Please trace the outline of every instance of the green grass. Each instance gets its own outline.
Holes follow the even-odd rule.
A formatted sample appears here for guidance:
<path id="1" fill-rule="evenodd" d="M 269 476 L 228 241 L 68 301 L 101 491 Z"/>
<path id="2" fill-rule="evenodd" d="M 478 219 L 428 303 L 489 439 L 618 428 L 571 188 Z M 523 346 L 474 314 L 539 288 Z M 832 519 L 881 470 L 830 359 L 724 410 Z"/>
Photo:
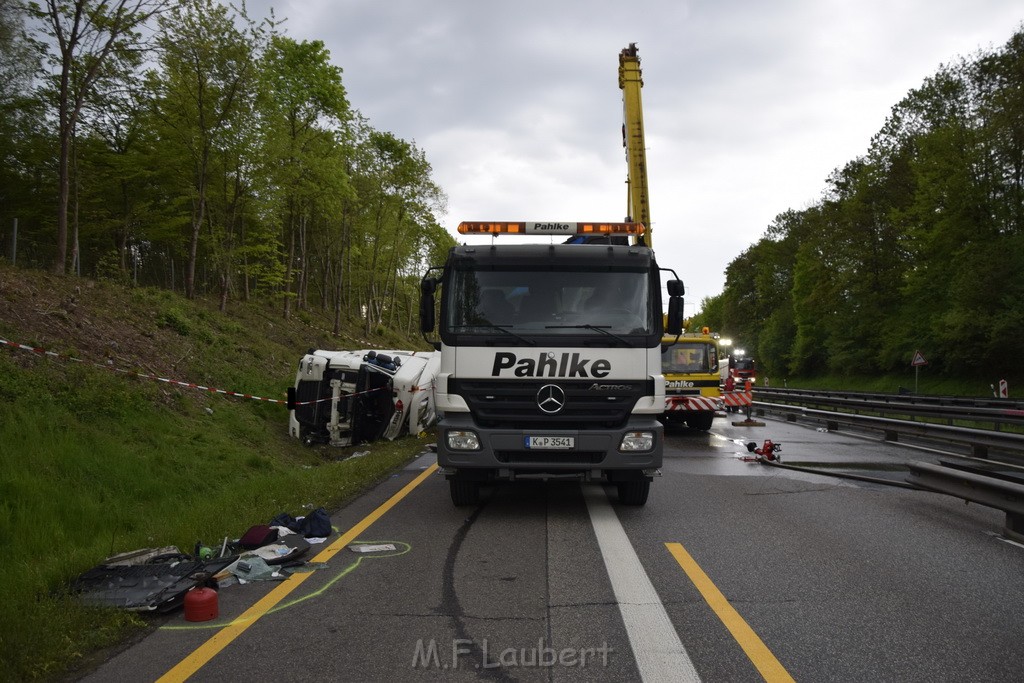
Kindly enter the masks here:
<path id="1" fill-rule="evenodd" d="M 62 673 L 95 649 L 113 644 L 146 624 L 144 618 L 116 611 L 84 608 L 63 593 L 68 580 L 116 552 L 173 544 L 188 552 L 197 539 L 213 543 L 225 537 L 237 538 L 251 524 L 264 523 L 283 510 L 299 515 L 305 506 L 336 506 L 423 450 L 426 441 L 412 438 L 370 445 L 371 456 L 350 460 L 330 460 L 286 437 L 286 410 L 280 405 L 201 395 L 198 400 L 180 400 L 167 407 L 159 402 L 157 385 L 120 377 L 102 370 L 40 359 L 27 368 L 0 354 L 0 441 L 5 447 L 0 480 L 0 556 L 4 557 L 5 577 L 0 594 L 0 678 L 8 680 L 46 679 Z"/>
<path id="2" fill-rule="evenodd" d="M 281 320 L 277 307 L 236 303 L 228 314 L 219 313 L 212 302 L 189 301 L 173 293 L 0 269 L 0 293 L 11 301 L 10 316 L 0 310 L 0 336 L 18 343 L 31 344 L 83 359 L 84 363 L 50 358 L 7 347 L 0 348 L 0 547 L 5 579 L 0 588 L 0 681 L 61 680 L 103 651 L 148 628 L 147 617 L 112 609 L 87 608 L 66 592 L 70 581 L 114 553 L 173 544 L 190 553 L 197 539 L 212 545 L 286 511 L 297 516 L 310 506 L 334 509 L 421 453 L 428 440 L 411 437 L 349 449 L 307 448 L 288 436 L 285 404 L 228 397 L 133 376 L 148 374 L 281 400 L 306 348 L 355 348 L 320 331 L 331 326 L 304 312 L 307 322 Z M 380 348 L 417 348 L 416 343 L 391 332 L 373 343 Z M 76 307 L 54 305 L 80 289 L 89 290 Z M 346 460 L 353 450 L 370 450 L 370 456 Z M 125 374 L 101 368 L 108 359 Z M 350 321 L 350 333 L 357 336 L 359 321 Z"/>

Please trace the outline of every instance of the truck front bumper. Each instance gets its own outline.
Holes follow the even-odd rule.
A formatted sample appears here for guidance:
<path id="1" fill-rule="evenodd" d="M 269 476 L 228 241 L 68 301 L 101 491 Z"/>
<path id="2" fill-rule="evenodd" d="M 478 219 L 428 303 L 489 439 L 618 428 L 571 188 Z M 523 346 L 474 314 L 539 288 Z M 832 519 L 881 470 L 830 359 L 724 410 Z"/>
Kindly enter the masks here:
<path id="1" fill-rule="evenodd" d="M 489 472 L 488 478 L 495 476 L 502 479 L 541 474 L 585 475 L 589 478 L 617 478 L 611 472 L 655 471 L 662 466 L 663 440 L 663 427 L 653 416 L 639 415 L 622 428 L 610 430 L 577 430 L 482 428 L 475 424 L 469 414 L 448 414 L 438 423 L 438 465 L 447 470 L 481 470 Z M 640 451 L 621 451 L 620 447 L 626 435 L 633 432 L 651 433 L 653 437 L 651 449 Z M 530 437 L 572 437 L 572 448 L 540 449 L 527 447 Z M 474 432 L 478 442 L 477 450 L 455 450 L 448 445 L 450 432 Z"/>

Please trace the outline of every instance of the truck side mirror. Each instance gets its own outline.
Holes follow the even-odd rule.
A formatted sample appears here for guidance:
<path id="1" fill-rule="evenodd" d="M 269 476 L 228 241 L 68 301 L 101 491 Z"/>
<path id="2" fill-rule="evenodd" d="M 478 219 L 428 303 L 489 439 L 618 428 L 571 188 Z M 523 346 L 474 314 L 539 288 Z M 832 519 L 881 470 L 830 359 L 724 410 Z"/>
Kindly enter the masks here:
<path id="1" fill-rule="evenodd" d="M 667 281 L 667 287 L 670 297 L 681 297 L 685 294 L 685 290 L 683 282 L 677 279 Z"/>
<path id="2" fill-rule="evenodd" d="M 421 281 L 420 316 L 420 325 L 421 331 L 424 335 L 433 331 L 435 327 L 435 307 L 434 296 L 438 281 L 434 278 L 428 278 L 424 277 Z"/>
<path id="3" fill-rule="evenodd" d="M 670 296 L 668 310 L 668 317 L 666 330 L 666 334 L 679 335 L 682 333 L 682 329 L 684 302 L 682 296 Z"/>

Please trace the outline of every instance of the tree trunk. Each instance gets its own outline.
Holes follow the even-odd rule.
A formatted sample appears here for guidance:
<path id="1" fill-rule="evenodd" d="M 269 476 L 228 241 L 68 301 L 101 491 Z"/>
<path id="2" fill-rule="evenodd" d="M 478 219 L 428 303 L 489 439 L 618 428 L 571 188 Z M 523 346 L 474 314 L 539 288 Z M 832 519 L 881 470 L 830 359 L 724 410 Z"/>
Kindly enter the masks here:
<path id="1" fill-rule="evenodd" d="M 59 127 L 60 147 L 58 166 L 58 194 L 56 251 L 52 269 L 55 274 L 64 274 L 66 269 L 66 262 L 68 231 L 68 210 L 70 190 L 69 175 L 69 161 L 71 128 L 68 119 L 66 85 L 62 85 L 60 97 Z M 66 77 L 62 76 L 62 83 Z"/>
<path id="2" fill-rule="evenodd" d="M 202 200 L 199 199 L 198 215 L 194 215 L 193 219 L 191 235 L 188 258 L 188 263 L 185 278 L 185 296 L 189 299 L 193 299 L 195 295 L 195 276 L 197 257 L 199 236 L 203 217 L 204 209 Z"/>
<path id="3" fill-rule="evenodd" d="M 300 310 L 307 308 L 307 295 L 309 276 L 309 269 L 310 265 L 309 261 L 307 233 L 309 219 L 308 214 L 304 211 L 300 218 L 299 225 L 299 255 L 302 266 L 299 272 L 299 279 L 297 287 L 297 309 Z"/>
<path id="4" fill-rule="evenodd" d="M 222 271 L 220 285 L 220 295 L 219 310 L 222 314 L 226 312 L 230 280 L 228 274 Z"/>
<path id="5" fill-rule="evenodd" d="M 119 254 L 119 267 L 122 273 L 127 273 L 128 269 L 128 238 L 130 227 L 130 202 L 126 184 L 123 180 L 120 184 L 123 204 L 122 207 L 123 216 L 122 223 L 122 228 L 118 237 L 117 249 Z M 173 290 L 173 277 L 171 290 Z"/>
<path id="6" fill-rule="evenodd" d="M 286 320 L 290 319 L 291 311 L 291 296 L 292 266 L 294 261 L 295 251 L 295 241 L 294 228 L 292 214 L 290 213 L 288 224 L 288 239 L 289 245 L 288 258 L 286 266 L 286 272 L 284 284 L 284 308 L 283 315 Z"/>
<path id="7" fill-rule="evenodd" d="M 329 286 L 330 278 L 329 276 L 332 263 L 329 252 L 324 255 L 321 284 L 321 310 L 324 314 L 328 310 L 330 294 Z"/>
<path id="8" fill-rule="evenodd" d="M 340 328 L 342 305 L 342 297 L 344 282 L 344 261 L 342 258 L 338 270 L 335 293 L 334 318 L 334 322 L 333 331 L 336 336 L 340 334 Z"/>

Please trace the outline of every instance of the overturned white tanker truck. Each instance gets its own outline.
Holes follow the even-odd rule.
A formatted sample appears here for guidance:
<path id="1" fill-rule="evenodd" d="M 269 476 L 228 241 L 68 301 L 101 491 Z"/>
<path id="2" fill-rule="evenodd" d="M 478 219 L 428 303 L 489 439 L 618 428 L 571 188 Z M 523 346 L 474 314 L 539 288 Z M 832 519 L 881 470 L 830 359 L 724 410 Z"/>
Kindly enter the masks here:
<path id="1" fill-rule="evenodd" d="M 434 399 L 433 385 L 440 363 L 440 353 L 397 350 L 367 350 L 333 351 L 310 349 L 300 361 L 294 386 L 288 390 L 289 434 L 309 445 L 321 443 L 336 446 L 349 446 L 384 439 L 392 440 L 403 434 L 418 434 L 437 421 Z"/>

